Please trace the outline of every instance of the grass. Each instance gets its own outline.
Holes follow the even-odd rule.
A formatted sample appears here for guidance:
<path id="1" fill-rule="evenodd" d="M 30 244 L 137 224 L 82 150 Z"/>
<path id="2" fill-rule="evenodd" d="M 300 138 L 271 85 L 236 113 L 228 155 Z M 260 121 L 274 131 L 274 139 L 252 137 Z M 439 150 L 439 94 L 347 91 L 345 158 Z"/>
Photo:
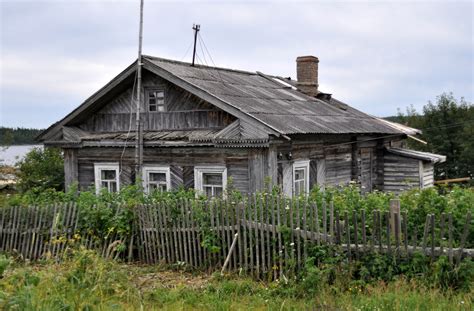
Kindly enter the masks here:
<path id="1" fill-rule="evenodd" d="M 323 286 L 316 292 L 311 294 L 297 286 L 288 284 L 257 282 L 251 279 L 234 275 L 225 276 L 179 271 L 159 266 L 142 266 L 121 264 L 98 257 L 92 251 L 80 250 L 62 263 L 46 262 L 33 264 L 12 262 L 9 258 L 0 256 L 0 266 L 6 267 L 0 278 L 0 308 L 6 310 L 190 310 L 305 310 L 309 309 L 322 310 L 472 310 L 474 292 L 457 292 L 429 287 L 413 280 L 407 280 L 403 278 L 387 283 L 381 281 L 367 285 L 339 286 L 338 284 Z"/>

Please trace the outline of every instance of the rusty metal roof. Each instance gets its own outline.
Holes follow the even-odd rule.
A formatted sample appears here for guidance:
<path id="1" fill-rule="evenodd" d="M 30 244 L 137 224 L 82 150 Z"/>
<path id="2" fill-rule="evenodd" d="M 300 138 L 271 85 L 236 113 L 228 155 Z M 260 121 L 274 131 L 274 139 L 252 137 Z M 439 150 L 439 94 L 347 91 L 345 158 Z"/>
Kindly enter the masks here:
<path id="1" fill-rule="evenodd" d="M 360 133 L 403 134 L 401 130 L 389 125 L 377 118 L 364 113 L 334 99 L 328 102 L 305 95 L 297 90 L 289 84 L 276 82 L 280 78 L 257 73 L 198 65 L 193 67 L 188 63 L 168 60 L 149 56 L 144 56 L 150 63 L 195 86 L 258 120 L 284 134 L 322 133 L 329 134 Z"/>

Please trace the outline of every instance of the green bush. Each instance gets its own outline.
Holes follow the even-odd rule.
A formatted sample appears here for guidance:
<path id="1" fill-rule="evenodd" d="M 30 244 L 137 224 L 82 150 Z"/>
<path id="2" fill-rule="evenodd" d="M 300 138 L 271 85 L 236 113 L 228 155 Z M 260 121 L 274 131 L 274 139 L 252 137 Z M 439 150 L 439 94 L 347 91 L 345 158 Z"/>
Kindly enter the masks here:
<path id="1" fill-rule="evenodd" d="M 25 157 L 16 164 L 19 170 L 17 175 L 18 177 L 18 189 L 22 192 L 31 191 L 38 194 L 48 189 L 63 190 L 64 188 L 64 162 L 61 150 L 57 148 L 33 148 Z"/>

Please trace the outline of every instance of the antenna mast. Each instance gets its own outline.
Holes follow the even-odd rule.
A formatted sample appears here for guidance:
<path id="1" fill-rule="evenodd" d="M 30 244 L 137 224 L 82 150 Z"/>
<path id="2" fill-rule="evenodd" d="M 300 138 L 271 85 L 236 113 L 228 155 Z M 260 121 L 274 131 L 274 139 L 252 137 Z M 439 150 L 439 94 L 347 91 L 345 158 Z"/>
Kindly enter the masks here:
<path id="1" fill-rule="evenodd" d="M 141 102 L 142 67 L 142 51 L 143 29 L 143 14 L 144 0 L 140 0 L 140 11 L 139 34 L 138 59 L 137 60 L 137 86 L 136 109 L 136 138 L 135 161 L 135 174 L 136 181 L 140 180 L 143 161 L 143 131 L 140 118 Z"/>
<path id="2" fill-rule="evenodd" d="M 192 65 L 190 66 L 194 66 L 195 64 L 196 46 L 197 39 L 197 35 L 200 30 L 200 25 L 198 24 L 193 24 L 192 30 L 193 29 L 195 31 L 194 38 L 194 45 L 193 52 Z"/>

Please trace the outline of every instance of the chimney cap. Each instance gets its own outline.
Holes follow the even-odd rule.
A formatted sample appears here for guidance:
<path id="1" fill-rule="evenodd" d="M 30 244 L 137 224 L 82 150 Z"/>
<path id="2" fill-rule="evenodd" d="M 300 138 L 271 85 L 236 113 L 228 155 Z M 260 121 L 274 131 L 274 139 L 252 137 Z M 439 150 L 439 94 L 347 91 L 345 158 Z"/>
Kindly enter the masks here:
<path id="1" fill-rule="evenodd" d="M 296 61 L 299 62 L 319 62 L 319 59 L 317 57 L 310 55 L 306 55 L 308 56 L 301 56 L 297 57 Z"/>

